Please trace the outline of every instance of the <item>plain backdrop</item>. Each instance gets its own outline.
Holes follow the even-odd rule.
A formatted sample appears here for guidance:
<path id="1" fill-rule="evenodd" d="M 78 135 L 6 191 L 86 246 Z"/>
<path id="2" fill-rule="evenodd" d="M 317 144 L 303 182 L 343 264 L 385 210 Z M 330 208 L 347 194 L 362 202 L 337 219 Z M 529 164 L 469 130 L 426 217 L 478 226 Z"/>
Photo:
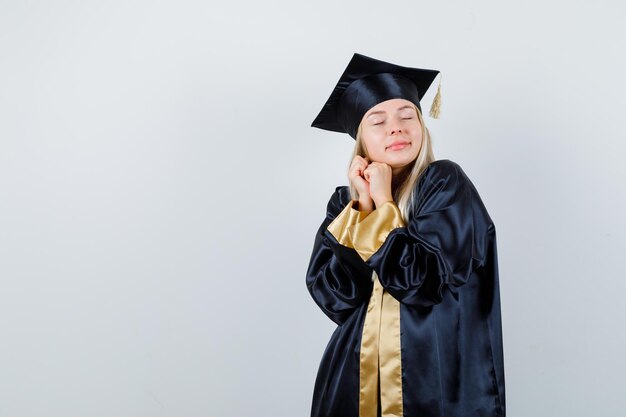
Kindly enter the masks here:
<path id="1" fill-rule="evenodd" d="M 0 417 L 188 417 L 309 416 L 314 381 L 321 356 L 334 327 L 306 292 L 305 275 L 314 239 L 335 186 L 347 184 L 347 169 L 354 141 L 348 136 L 309 127 L 355 51 L 402 65 L 441 70 L 442 118 L 424 118 L 433 136 L 436 159 L 450 159 L 460 164 L 478 190 L 497 228 L 508 417 L 616 416 L 626 408 L 625 312 L 626 176 L 623 113 L 626 108 L 626 8 L 621 1 L 312 1 L 25 1 L 0 0 Z M 427 114 L 437 85 L 421 101 Z"/>

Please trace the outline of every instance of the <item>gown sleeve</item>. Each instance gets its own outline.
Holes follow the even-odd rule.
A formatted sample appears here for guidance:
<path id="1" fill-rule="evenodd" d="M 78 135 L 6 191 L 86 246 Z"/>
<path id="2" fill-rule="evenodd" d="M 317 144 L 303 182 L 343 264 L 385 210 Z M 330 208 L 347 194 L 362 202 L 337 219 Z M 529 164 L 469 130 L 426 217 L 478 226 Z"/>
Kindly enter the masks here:
<path id="1" fill-rule="evenodd" d="M 349 226 L 344 244 L 354 247 L 361 257 L 377 274 L 383 287 L 400 302 L 418 307 L 425 307 L 442 302 L 445 286 L 457 287 L 466 283 L 474 270 L 484 265 L 486 259 L 489 233 L 495 233 L 495 228 L 474 186 L 458 164 L 448 160 L 437 161 L 426 175 L 418 191 L 418 205 L 407 226 L 395 202 L 387 202 L 359 222 Z"/>
<path id="2" fill-rule="evenodd" d="M 339 325 L 345 322 L 355 309 L 369 299 L 373 286 L 371 278 L 372 268 L 366 264 L 354 248 L 345 246 L 339 243 L 335 236 L 339 236 L 346 233 L 347 228 L 365 218 L 366 214 L 353 208 L 353 202 L 349 196 L 349 190 L 345 187 L 337 187 L 327 204 L 326 217 L 317 231 L 306 276 L 306 285 L 312 297 L 316 303 L 329 318 Z"/>

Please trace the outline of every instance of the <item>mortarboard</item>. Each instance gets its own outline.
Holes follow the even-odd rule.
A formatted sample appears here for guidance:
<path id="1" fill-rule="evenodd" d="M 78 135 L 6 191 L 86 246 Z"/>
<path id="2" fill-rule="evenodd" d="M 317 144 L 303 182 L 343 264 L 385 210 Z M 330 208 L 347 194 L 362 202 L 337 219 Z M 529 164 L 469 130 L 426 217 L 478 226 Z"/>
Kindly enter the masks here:
<path id="1" fill-rule="evenodd" d="M 438 70 L 405 67 L 371 58 L 361 54 L 355 53 L 333 90 L 330 96 L 311 126 L 326 130 L 347 133 L 355 140 L 357 130 L 362 118 L 368 110 L 377 104 L 386 100 L 396 98 L 401 98 L 411 101 L 421 110 L 420 101 L 438 74 Z M 430 111 L 430 116 L 438 119 L 440 107 L 440 83 Z"/>

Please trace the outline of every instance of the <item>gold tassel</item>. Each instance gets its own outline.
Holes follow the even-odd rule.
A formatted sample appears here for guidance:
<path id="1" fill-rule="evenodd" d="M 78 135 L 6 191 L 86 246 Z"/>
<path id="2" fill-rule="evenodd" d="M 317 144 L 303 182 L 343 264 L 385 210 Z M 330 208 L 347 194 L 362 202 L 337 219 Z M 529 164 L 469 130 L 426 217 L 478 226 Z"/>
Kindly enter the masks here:
<path id="1" fill-rule="evenodd" d="M 441 92 L 440 94 L 441 86 L 441 72 L 439 75 L 439 83 L 436 95 L 435 96 L 432 103 L 429 114 L 432 118 L 438 119 L 440 114 L 441 100 Z"/>

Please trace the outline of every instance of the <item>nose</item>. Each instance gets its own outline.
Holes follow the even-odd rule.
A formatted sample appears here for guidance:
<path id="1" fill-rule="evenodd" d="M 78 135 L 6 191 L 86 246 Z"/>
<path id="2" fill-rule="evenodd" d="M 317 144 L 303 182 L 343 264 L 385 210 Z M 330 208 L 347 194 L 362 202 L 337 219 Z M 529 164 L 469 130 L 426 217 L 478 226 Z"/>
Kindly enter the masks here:
<path id="1" fill-rule="evenodd" d="M 392 135 L 396 134 L 400 134 L 402 131 L 399 125 L 398 124 L 394 124 L 390 126 L 390 134 Z"/>

